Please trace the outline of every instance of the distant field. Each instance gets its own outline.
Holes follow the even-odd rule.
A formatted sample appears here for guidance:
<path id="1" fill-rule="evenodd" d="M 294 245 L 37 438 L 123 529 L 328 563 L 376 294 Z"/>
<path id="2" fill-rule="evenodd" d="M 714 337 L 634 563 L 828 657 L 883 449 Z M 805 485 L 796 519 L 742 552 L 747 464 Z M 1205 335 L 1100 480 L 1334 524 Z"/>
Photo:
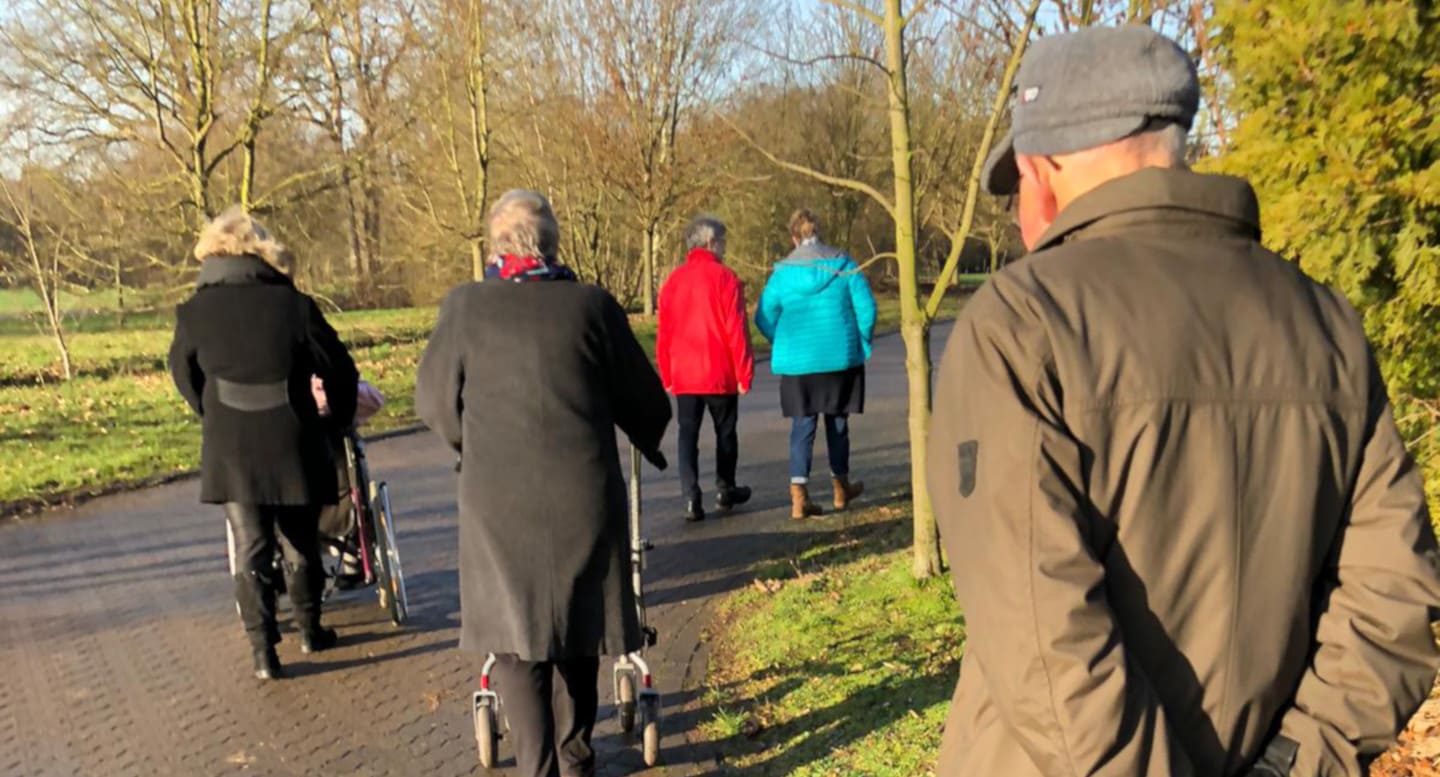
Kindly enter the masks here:
<path id="1" fill-rule="evenodd" d="M 69 313 L 114 311 L 118 307 L 114 291 L 98 291 L 82 295 L 78 295 L 62 292 L 60 298 L 62 311 Z M 44 308 L 39 296 L 32 289 L 0 289 L 0 316 L 13 316 L 43 313 Z"/>
<path id="2" fill-rule="evenodd" d="M 34 500 L 49 502 L 192 468 L 198 463 L 199 425 L 174 389 L 164 363 L 172 332 L 168 327 L 73 335 L 72 348 L 77 377 L 69 382 L 56 382 L 52 344 L 44 335 L 0 335 L 0 470 L 0 504 Z M 413 370 L 435 318 L 433 308 L 338 314 L 330 318 L 348 344 L 364 378 L 377 385 L 387 397 L 387 405 L 368 427 L 376 432 L 413 423 Z"/>
<path id="3" fill-rule="evenodd" d="M 0 515 L 17 503 L 53 503 L 193 468 L 198 464 L 199 425 L 174 389 L 165 366 L 173 326 L 163 313 L 130 319 L 126 328 L 116 329 L 109 317 L 76 317 L 69 338 L 76 378 L 61 382 L 52 339 L 34 329 L 0 330 Z M 351 350 L 364 378 L 378 386 L 388 399 L 384 411 L 371 422 L 370 432 L 401 427 L 414 423 L 413 400 L 414 369 L 436 318 L 434 307 L 332 314 L 329 318 Z M 898 303 L 892 299 L 881 299 L 879 330 L 894 331 L 898 326 Z M 632 325 L 644 348 L 653 355 L 654 322 L 636 318 Z M 949 303 L 943 317 L 953 317 L 960 304 L 958 296 Z M 769 347 L 752 329 L 753 336 L 761 352 Z"/>

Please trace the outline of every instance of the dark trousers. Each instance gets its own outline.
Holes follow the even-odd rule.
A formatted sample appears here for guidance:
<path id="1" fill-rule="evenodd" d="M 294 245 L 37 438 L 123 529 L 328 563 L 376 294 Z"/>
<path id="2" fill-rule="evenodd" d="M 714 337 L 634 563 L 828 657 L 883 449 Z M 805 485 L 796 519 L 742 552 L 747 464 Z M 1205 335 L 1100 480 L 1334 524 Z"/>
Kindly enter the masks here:
<path id="1" fill-rule="evenodd" d="M 511 655 L 498 655 L 491 675 L 502 698 L 516 760 L 518 777 L 591 777 L 595 768 L 595 754 L 590 744 L 598 709 L 599 658 L 583 658 L 551 662 L 528 662 Z"/>
<path id="2" fill-rule="evenodd" d="M 682 493 L 687 499 L 699 499 L 701 495 L 698 479 L 699 438 L 701 427 L 707 408 L 711 416 L 716 436 L 716 481 L 718 489 L 734 488 L 738 456 L 738 395 L 677 395 L 677 412 L 679 448 L 678 454 Z"/>
<path id="3" fill-rule="evenodd" d="M 791 482 L 797 484 L 808 483 L 813 457 L 813 446 L 817 431 L 817 416 L 801 416 L 792 418 L 792 428 L 790 440 L 790 466 Z M 848 415 L 823 415 L 829 462 L 832 476 L 841 478 L 848 477 L 850 447 Z"/>
<path id="4" fill-rule="evenodd" d="M 302 629 L 318 629 L 320 621 L 324 575 L 319 554 L 318 508 L 264 506 L 231 502 L 223 506 L 232 533 L 235 592 L 242 622 L 253 647 L 259 649 L 280 641 L 276 615 L 275 570 L 274 561 L 277 538 L 282 555 L 285 579 L 298 627 Z"/>

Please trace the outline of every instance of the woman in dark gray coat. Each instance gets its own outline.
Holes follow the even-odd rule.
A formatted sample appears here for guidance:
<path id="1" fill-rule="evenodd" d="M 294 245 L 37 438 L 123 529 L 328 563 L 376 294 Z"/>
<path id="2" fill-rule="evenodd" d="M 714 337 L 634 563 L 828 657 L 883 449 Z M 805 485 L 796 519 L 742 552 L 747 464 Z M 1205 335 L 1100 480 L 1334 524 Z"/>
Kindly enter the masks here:
<path id="1" fill-rule="evenodd" d="M 254 655 L 254 672 L 261 679 L 280 678 L 282 671 L 274 646 L 278 641 L 274 563 L 277 532 L 303 653 L 326 649 L 336 642 L 335 632 L 320 626 L 322 579 L 317 531 L 320 505 L 334 500 L 337 489 L 336 470 L 328 440 L 333 424 L 348 425 L 353 417 L 358 376 L 351 357 L 312 299 L 298 291 L 276 265 L 285 249 L 244 212 L 232 208 L 205 227 L 194 251 L 202 266 L 195 295 L 177 308 L 176 331 L 168 359 L 176 387 L 202 421 L 201 502 L 223 505 L 232 538 L 236 600 Z M 330 418 L 321 418 L 311 391 L 312 375 L 323 379 L 330 401 Z"/>
<path id="2" fill-rule="evenodd" d="M 626 494 L 615 432 L 617 425 L 641 451 L 656 452 L 672 412 L 661 382 L 630 328 L 624 311 L 605 290 L 576 282 L 570 271 L 557 263 L 558 227 L 548 202 L 537 192 L 511 191 L 498 200 L 488 218 L 493 280 L 461 286 L 447 296 L 417 373 L 416 406 L 420 417 L 462 455 L 459 489 L 462 649 L 500 657 L 493 676 L 505 699 L 520 774 L 535 777 L 584 777 L 595 770 L 590 738 L 597 711 L 599 657 L 637 651 L 642 641 L 631 583 Z"/>

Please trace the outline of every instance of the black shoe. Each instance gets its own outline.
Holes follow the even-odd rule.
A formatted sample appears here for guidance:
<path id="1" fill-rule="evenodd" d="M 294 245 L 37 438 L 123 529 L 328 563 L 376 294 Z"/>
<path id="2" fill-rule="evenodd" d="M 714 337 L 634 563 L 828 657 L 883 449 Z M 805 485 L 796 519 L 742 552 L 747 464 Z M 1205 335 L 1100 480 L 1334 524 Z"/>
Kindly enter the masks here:
<path id="1" fill-rule="evenodd" d="M 309 654 L 326 650 L 334 647 L 338 642 L 338 635 L 336 630 L 322 627 L 314 629 L 302 629 L 300 639 L 302 653 Z"/>
<path id="2" fill-rule="evenodd" d="M 273 645 L 262 649 L 255 650 L 253 654 L 254 668 L 254 676 L 260 680 L 271 680 L 284 678 L 285 674 Z"/>
<path id="3" fill-rule="evenodd" d="M 722 487 L 716 494 L 716 504 L 722 510 L 728 510 L 736 506 L 742 505 L 749 501 L 752 495 L 752 489 L 747 486 L 734 486 L 730 487 Z"/>
<path id="4" fill-rule="evenodd" d="M 357 571 L 355 572 L 341 572 L 334 577 L 335 589 L 345 591 L 358 589 L 364 587 L 364 576 L 362 572 Z"/>
<path id="5" fill-rule="evenodd" d="M 705 520 L 705 513 L 702 504 L 702 499 L 698 496 L 687 499 L 686 508 L 685 521 L 693 523 Z"/>

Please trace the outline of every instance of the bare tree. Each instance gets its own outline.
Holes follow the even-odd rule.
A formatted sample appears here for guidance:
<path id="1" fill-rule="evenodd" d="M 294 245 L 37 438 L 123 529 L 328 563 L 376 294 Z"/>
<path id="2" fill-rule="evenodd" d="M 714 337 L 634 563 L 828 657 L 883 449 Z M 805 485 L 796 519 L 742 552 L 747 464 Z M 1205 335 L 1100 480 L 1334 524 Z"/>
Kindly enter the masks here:
<path id="1" fill-rule="evenodd" d="M 184 266 L 181 248 L 200 225 L 229 201 L 253 204 L 259 156 L 258 137 L 272 113 L 270 93 L 274 60 L 299 21 L 292 0 L 261 0 L 241 3 L 224 0 L 19 0 L 0 24 L 0 112 L 10 113 L 11 125 L 23 124 L 24 142 L 36 151 L 35 161 L 55 167 L 63 160 L 86 160 L 90 169 L 81 181 L 70 181 L 104 207 L 105 218 L 94 220 L 85 242 L 108 246 L 109 280 L 123 291 L 125 265 L 143 264 L 142 278 L 158 272 L 174 280 Z M 122 237 L 125 232 L 151 234 L 144 246 Z M 283 17 L 289 23 L 279 30 L 274 20 Z M 15 106 L 23 106 L 25 114 L 19 122 Z"/>
<path id="2" fill-rule="evenodd" d="M 414 68 L 407 86 L 418 121 L 412 133 L 429 153 L 411 153 L 405 163 L 411 184 L 402 195 L 410 212 L 423 216 L 437 232 L 456 238 L 468 248 L 469 273 L 474 280 L 483 279 L 485 260 L 485 218 L 491 180 L 492 143 L 491 110 L 491 16 L 501 4 L 479 0 L 432 0 L 412 18 L 413 35 L 427 40 L 430 56 Z M 429 162 L 439 162 L 440 170 L 429 170 Z"/>
<path id="3" fill-rule="evenodd" d="M 400 67 L 414 51 L 413 10 L 407 2 L 380 3 L 375 0 L 308 0 L 310 11 L 319 22 L 314 28 L 304 100 L 315 123 L 327 133 L 338 157 L 352 271 L 361 287 L 368 287 L 382 248 L 385 179 L 393 168 L 389 144 L 409 127 L 408 115 L 394 95 Z"/>
<path id="4" fill-rule="evenodd" d="M 73 367 L 64 327 L 64 317 L 60 305 L 61 291 L 76 259 L 85 260 L 64 221 L 47 219 L 41 211 L 39 188 L 53 188 L 53 181 L 46 180 L 46 173 L 32 171 L 14 182 L 0 175 L 0 225 L 10 232 L 12 239 L 0 243 L 14 246 L 16 254 L 11 264 L 16 268 L 26 285 L 34 291 L 41 301 L 47 328 L 55 345 L 63 379 L 69 381 L 73 376 Z"/>
<path id="5" fill-rule="evenodd" d="M 653 314 L 659 256 L 665 231 L 677 218 L 677 209 L 704 184 L 692 166 L 697 150 L 684 147 L 688 122 L 701 106 L 717 96 L 733 46 L 730 30 L 744 30 L 753 16 L 749 0 L 576 0 L 566 39 L 579 47 L 600 88 L 595 98 L 593 134 L 602 141 L 594 162 L 612 187 L 620 193 L 640 234 L 643 303 L 646 315 Z"/>

